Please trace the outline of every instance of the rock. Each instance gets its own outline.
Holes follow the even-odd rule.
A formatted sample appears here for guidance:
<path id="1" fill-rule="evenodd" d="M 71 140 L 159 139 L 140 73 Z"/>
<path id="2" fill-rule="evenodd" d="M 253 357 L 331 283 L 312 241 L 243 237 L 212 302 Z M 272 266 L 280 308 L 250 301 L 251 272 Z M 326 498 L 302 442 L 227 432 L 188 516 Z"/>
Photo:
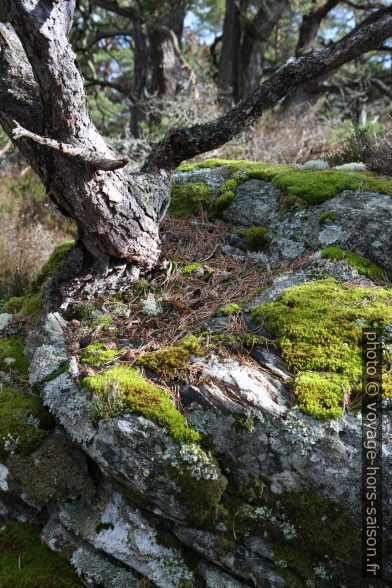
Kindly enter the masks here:
<path id="1" fill-rule="evenodd" d="M 281 196 L 280 190 L 271 184 L 260 180 L 250 180 L 240 185 L 237 189 L 235 199 L 226 210 L 222 214 L 224 220 L 247 227 L 262 225 L 269 226 L 277 222 L 279 217 L 278 207 Z"/>
<path id="2" fill-rule="evenodd" d="M 219 188 L 230 178 L 231 172 L 227 165 L 212 169 L 196 169 L 185 172 L 178 172 L 174 174 L 172 180 L 173 184 L 183 185 L 189 183 L 205 183 L 210 187 L 214 195 L 218 192 Z"/>
<path id="3" fill-rule="evenodd" d="M 62 373 L 61 375 L 44 385 L 41 395 L 44 403 L 65 429 L 72 439 L 80 443 L 85 443 L 91 440 L 95 433 L 96 429 L 93 424 L 94 407 L 92 403 L 75 383 L 71 376 L 66 373 Z"/>
<path id="4" fill-rule="evenodd" d="M 248 549 L 244 546 L 240 545 L 226 551 L 221 547 L 219 535 L 207 531 L 181 526 L 174 528 L 174 533 L 184 543 L 201 554 L 208 559 L 222 566 L 226 569 L 234 571 L 239 576 L 246 580 L 251 581 L 255 586 L 265 588 L 284 588 L 286 585 L 285 581 L 273 569 L 273 562 Z"/>
<path id="5" fill-rule="evenodd" d="M 8 488 L 8 484 L 7 480 L 9 472 L 8 468 L 3 464 L 0 464 L 0 490 L 4 492 L 7 492 Z"/>
<path id="6" fill-rule="evenodd" d="M 66 502 L 62 507 L 59 514 L 61 521 L 66 528 L 71 530 L 99 551 L 130 567 L 149 579 L 161 588 L 176 588 L 187 581 L 191 586 L 194 581 L 194 574 L 178 548 L 164 546 L 158 531 L 154 525 L 154 519 L 150 520 L 143 516 L 140 510 L 130 507 L 119 492 L 113 491 L 109 486 L 99 493 L 99 500 L 89 503 L 81 501 Z"/>
<path id="7" fill-rule="evenodd" d="M 0 331 L 4 330 L 8 325 L 12 319 L 12 314 L 8 313 L 0 313 Z"/>
<path id="8" fill-rule="evenodd" d="M 329 166 L 328 162 L 325 161 L 320 159 L 315 159 L 317 160 L 310 160 L 304 163 L 302 166 L 303 169 L 318 171 L 329 169 L 330 166 Z"/>

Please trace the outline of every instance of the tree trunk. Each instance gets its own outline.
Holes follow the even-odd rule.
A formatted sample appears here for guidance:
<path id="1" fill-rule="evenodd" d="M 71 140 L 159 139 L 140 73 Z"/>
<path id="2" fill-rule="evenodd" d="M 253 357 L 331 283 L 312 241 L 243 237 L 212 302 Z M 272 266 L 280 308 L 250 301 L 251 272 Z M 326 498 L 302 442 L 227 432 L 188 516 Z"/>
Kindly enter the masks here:
<path id="1" fill-rule="evenodd" d="M 232 104 L 238 102 L 240 91 L 239 73 L 240 69 L 240 51 L 242 35 L 241 14 L 246 8 L 248 0 L 226 0 L 225 14 L 223 31 L 221 55 L 218 78 L 218 100 L 220 105 L 226 109 L 230 108 Z"/>
<path id="2" fill-rule="evenodd" d="M 122 165 L 107 146 L 90 119 L 82 79 L 67 37 L 72 21 L 71 2 L 39 3 L 34 7 L 29 0 L 18 0 L 8 4 L 13 29 L 10 25 L 0 25 L 1 52 L 0 103 L 0 122 L 44 183 L 50 197 L 61 211 L 77 223 L 81 242 L 94 258 L 107 262 L 111 259 L 130 263 L 142 269 L 154 267 L 159 255 L 158 220 L 167 202 L 169 191 L 167 176 L 159 173 L 126 175 L 118 166 Z M 17 124 L 29 130 L 31 134 L 13 133 Z M 49 136 L 52 144 L 57 144 L 57 148 L 38 139 Z"/>
<path id="3" fill-rule="evenodd" d="M 327 16 L 330 11 L 337 6 L 340 0 L 327 0 L 322 6 L 312 11 L 303 17 L 300 29 L 298 42 L 296 48 L 295 57 L 301 57 L 311 54 L 315 47 L 317 40 L 319 29 L 323 19 Z M 298 113 L 305 111 L 308 107 L 313 106 L 323 98 L 325 91 L 324 86 L 328 80 L 329 75 L 317 77 L 313 80 L 305 84 L 301 84 L 289 93 L 282 106 L 283 113 L 292 110 Z"/>
<path id="4" fill-rule="evenodd" d="M 179 53 L 185 15 L 184 5 L 171 12 L 163 19 L 162 23 L 146 26 L 139 19 L 135 19 L 133 26 L 133 35 L 135 48 L 134 55 L 134 65 L 133 88 L 131 99 L 131 121 L 130 128 L 133 136 L 138 137 L 140 133 L 140 123 L 144 121 L 150 124 L 159 124 L 160 116 L 155 112 L 149 112 L 149 97 L 161 97 L 174 98 L 178 92 L 179 82 L 182 67 Z"/>
<path id="5" fill-rule="evenodd" d="M 170 189 L 170 173 L 182 161 L 222 145 L 248 126 L 285 96 L 289 90 L 320 75 L 326 74 L 361 54 L 380 46 L 392 33 L 392 8 L 377 11 L 338 43 L 318 52 L 286 64 L 252 94 L 229 112 L 209 123 L 171 131 L 154 149 L 141 172 L 127 175 L 121 168 L 126 162 L 117 158 L 107 146 L 90 119 L 83 82 L 67 37 L 72 23 L 74 1 L 10 0 L 7 3 L 11 24 L 0 24 L 0 121 L 6 132 L 41 178 L 51 198 L 61 211 L 76 221 L 79 231 L 79 251 L 89 254 L 75 263 L 79 272 L 84 271 L 84 279 L 115 286 L 116 278 L 136 279 L 139 273 L 149 270 L 158 264 L 159 252 L 158 226 L 167 209 Z M 98 273 L 89 276 L 84 259 L 90 264 L 90 270 Z"/>
<path id="6" fill-rule="evenodd" d="M 284 11 L 289 5 L 288 0 L 275 0 L 262 2 L 262 4 L 252 21 L 246 21 L 244 25 L 244 30 L 241 48 L 241 61 L 240 74 L 241 76 L 239 98 L 244 99 L 260 86 L 260 81 L 263 74 L 265 53 L 267 48 L 270 37 L 277 25 Z"/>

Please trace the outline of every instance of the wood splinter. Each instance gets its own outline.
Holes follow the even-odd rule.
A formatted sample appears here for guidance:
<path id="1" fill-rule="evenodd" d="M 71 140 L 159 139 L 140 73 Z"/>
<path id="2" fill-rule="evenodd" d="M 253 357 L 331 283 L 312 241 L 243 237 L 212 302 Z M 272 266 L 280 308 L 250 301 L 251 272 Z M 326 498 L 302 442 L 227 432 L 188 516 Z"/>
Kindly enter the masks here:
<path id="1" fill-rule="evenodd" d="M 84 149 L 83 148 L 68 144 L 52 139 L 46 137 L 42 137 L 25 129 L 15 121 L 13 121 L 15 125 L 12 131 L 12 135 L 15 140 L 23 138 L 28 138 L 39 144 L 60 152 L 67 157 L 75 157 L 82 160 L 88 165 L 98 170 L 111 171 L 124 167 L 129 161 L 127 158 L 115 159 L 110 159 L 100 155 L 95 152 Z"/>

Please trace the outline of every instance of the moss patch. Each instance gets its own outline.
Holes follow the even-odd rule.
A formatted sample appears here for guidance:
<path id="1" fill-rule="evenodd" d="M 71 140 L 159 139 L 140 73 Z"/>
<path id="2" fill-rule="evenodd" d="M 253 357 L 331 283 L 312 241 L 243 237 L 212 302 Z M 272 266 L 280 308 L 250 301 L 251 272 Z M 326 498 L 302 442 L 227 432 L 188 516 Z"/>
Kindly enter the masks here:
<path id="1" fill-rule="evenodd" d="M 48 548 L 41 544 L 38 527 L 28 524 L 14 522 L 0 529 L 0 561 L 1 577 L 0 584 L 2 588 L 74 588 L 83 586 L 70 564 L 54 553 Z"/>
<path id="2" fill-rule="evenodd" d="M 171 200 L 169 212 L 173 216 L 179 218 L 185 218 L 197 215 L 203 210 L 209 211 L 212 204 L 211 189 L 205 183 L 188 183 L 190 184 L 182 185 L 174 184 L 171 193 Z"/>
<path id="3" fill-rule="evenodd" d="M 220 315 L 226 316 L 231 315 L 236 315 L 240 313 L 241 311 L 241 306 L 235 303 L 229 303 L 223 307 L 219 308 L 217 312 Z"/>
<path id="4" fill-rule="evenodd" d="M 294 393 L 303 411 L 317 418 L 326 418 L 342 414 L 343 399 L 344 391 L 360 395 L 362 370 L 361 357 L 361 339 L 363 327 L 392 323 L 392 291 L 387 289 L 353 287 L 342 285 L 333 279 L 317 281 L 290 288 L 285 291 L 279 301 L 259 306 L 252 310 L 252 318 L 258 323 L 265 323 L 270 331 L 276 338 L 288 367 L 296 374 L 294 389 Z M 384 374 L 385 390 L 390 389 L 391 374 Z"/>
<path id="5" fill-rule="evenodd" d="M 95 490 L 86 470 L 72 452 L 71 446 L 64 442 L 59 435 L 52 434 L 42 442 L 41 446 L 30 456 L 16 455 L 6 463 L 10 473 L 9 487 L 11 492 L 18 493 L 21 489 L 33 499 L 36 505 L 42 508 L 50 503 L 63 501 L 69 498 L 83 497 L 88 498 L 92 496 Z"/>
<path id="6" fill-rule="evenodd" d="M 90 365 L 94 367 L 101 367 L 106 364 L 115 360 L 124 353 L 124 349 L 109 348 L 107 344 L 103 342 L 95 342 L 86 347 L 83 352 L 82 361 L 84 363 Z"/>
<path id="7" fill-rule="evenodd" d="M 53 252 L 36 277 L 27 291 L 25 296 L 21 297 L 15 297 L 8 300 L 2 307 L 2 312 L 10 312 L 19 316 L 28 317 L 35 319 L 39 318 L 41 311 L 41 304 L 45 288 L 50 279 L 59 268 L 62 263 L 74 246 L 74 240 L 63 244 L 55 248 Z"/>
<path id="8" fill-rule="evenodd" d="M 182 346 L 170 346 L 160 350 L 151 352 L 146 352 L 141 355 L 136 362 L 136 364 L 154 372 L 163 380 L 166 381 L 178 378 L 186 381 L 188 372 L 190 366 L 189 359 L 190 352 Z"/>
<path id="9" fill-rule="evenodd" d="M 347 262 L 352 267 L 356 269 L 362 275 L 364 275 L 376 282 L 380 282 L 384 276 L 384 272 L 382 268 L 365 258 L 348 251 L 345 251 L 337 247 L 328 247 L 322 250 L 321 255 L 322 258 L 328 259 L 336 261 L 343 260 Z"/>
<path id="10" fill-rule="evenodd" d="M 333 222 L 336 221 L 336 214 L 330 211 L 326 211 L 319 217 L 319 221 L 320 225 L 328 224 Z"/>
<path id="11" fill-rule="evenodd" d="M 189 171 L 193 169 L 208 168 L 215 168 L 226 165 L 233 173 L 243 172 L 245 181 L 249 179 L 259 179 L 273 184 L 280 189 L 285 196 L 299 198 L 311 204 L 319 204 L 335 196 L 345 190 L 359 190 L 392 194 L 392 180 L 384 178 L 368 172 L 349 172 L 342 170 L 329 170 L 321 171 L 305 170 L 287 165 L 276 165 L 239 160 L 235 161 L 215 159 L 210 159 L 198 164 L 181 166 L 178 171 Z"/>
<path id="12" fill-rule="evenodd" d="M 8 372 L 15 372 L 22 376 L 26 377 L 28 374 L 29 363 L 24 354 L 24 348 L 22 339 L 18 336 L 12 336 L 5 339 L 0 340 L 0 370 Z"/>
<path id="13" fill-rule="evenodd" d="M 245 232 L 245 236 L 247 247 L 250 251 L 262 251 L 269 245 L 268 228 L 261 226 L 254 226 L 248 228 Z"/>
<path id="14" fill-rule="evenodd" d="M 55 425 L 54 419 L 43 406 L 41 401 L 38 397 L 31 395 L 26 395 L 19 391 L 8 387 L 3 386 L 0 392 L 0 457 L 4 459 L 11 454 L 16 454 L 29 455 L 38 448 L 49 432 Z"/>
<path id="15" fill-rule="evenodd" d="M 69 241 L 55 248 L 48 260 L 44 265 L 34 280 L 32 284 L 32 291 L 37 290 L 44 286 L 48 281 L 54 274 L 73 248 L 76 242 L 72 241 Z"/>
<path id="16" fill-rule="evenodd" d="M 360 531 L 341 505 L 324 500 L 312 490 L 301 492 L 286 492 L 280 495 L 273 494 L 267 485 L 257 479 L 250 484 L 241 488 L 238 495 L 234 494 L 229 500 L 227 527 L 234 530 L 238 539 L 254 536 L 262 537 L 272 548 L 274 562 L 279 568 L 279 574 L 283 576 L 290 588 L 302 588 L 307 585 L 328 586 L 337 585 L 336 580 L 343 570 L 347 571 L 350 567 L 355 570 L 360 566 Z"/>
<path id="17" fill-rule="evenodd" d="M 114 389 L 122 402 L 122 409 L 141 414 L 151 420 L 167 427 L 172 437 L 177 441 L 195 441 L 199 440 L 199 434 L 187 426 L 185 418 L 177 409 L 166 391 L 153 385 L 145 379 L 135 370 L 130 368 L 117 366 L 101 374 L 83 379 L 83 385 L 92 392 L 94 397 L 106 401 Z"/>

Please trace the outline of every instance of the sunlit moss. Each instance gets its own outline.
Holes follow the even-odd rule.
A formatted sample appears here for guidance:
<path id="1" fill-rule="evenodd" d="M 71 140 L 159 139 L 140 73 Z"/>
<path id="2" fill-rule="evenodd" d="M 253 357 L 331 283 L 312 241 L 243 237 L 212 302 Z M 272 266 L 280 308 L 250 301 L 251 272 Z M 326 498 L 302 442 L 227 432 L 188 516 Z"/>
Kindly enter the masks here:
<path id="1" fill-rule="evenodd" d="M 359 273 L 368 277 L 377 283 L 382 280 L 384 276 L 384 272 L 382 268 L 365 258 L 348 251 L 345 251 L 337 247 L 328 247 L 323 249 L 320 257 L 336 261 L 343 260 L 347 262 L 352 267 L 356 269 Z"/>
<path id="2" fill-rule="evenodd" d="M 217 314 L 222 315 L 236 315 L 240 313 L 241 311 L 241 307 L 239 304 L 235 303 L 230 303 L 222 307 L 217 310 Z"/>
<path id="3" fill-rule="evenodd" d="M 91 344 L 84 349 L 82 359 L 83 363 L 90 365 L 94 367 L 101 367 L 106 364 L 115 360 L 124 353 L 124 349 L 111 348 L 104 342 L 96 342 Z"/>
<path id="4" fill-rule="evenodd" d="M 276 165 L 256 162 L 210 159 L 198 164 L 181 166 L 178 171 L 189 171 L 193 169 L 208 168 L 214 168 L 226 165 L 233 173 L 244 172 L 244 182 L 248 179 L 258 179 L 272 183 L 281 190 L 286 197 L 298 197 L 311 204 L 319 204 L 335 196 L 345 190 L 358 190 L 392 194 L 392 180 L 384 178 L 368 172 L 350 172 L 342 170 L 330 170 L 320 171 L 306 170 L 288 165 Z"/>
<path id="5" fill-rule="evenodd" d="M 185 218 L 199 214 L 203 210 L 209 210 L 212 204 L 211 189 L 205 183 L 191 183 L 183 185 L 174 184 L 171 193 L 171 200 L 169 212 L 172 216 L 180 218 Z"/>
<path id="6" fill-rule="evenodd" d="M 361 346 L 362 328 L 368 326 L 392 324 L 392 291 L 387 289 L 355 287 L 343 285 L 332 279 L 317 281 L 286 289 L 279 301 L 259 306 L 252 310 L 252 318 L 259 323 L 264 323 L 275 337 L 282 350 L 283 358 L 295 375 L 294 393 L 304 411 L 318 418 L 337 416 L 342 413 L 343 393 L 360 394 L 362 373 Z M 385 373 L 385 390 L 390 390 L 391 375 Z"/>
<path id="7" fill-rule="evenodd" d="M 177 441 L 195 441 L 199 440 L 199 434 L 187 426 L 185 418 L 174 405 L 168 393 L 164 390 L 150 383 L 135 370 L 127 367 L 116 366 L 101 374 L 83 379 L 83 384 L 93 395 L 101 401 L 101 406 L 114 390 L 121 399 L 123 409 L 140 414 L 151 420 L 167 427 L 170 434 Z"/>
<path id="8" fill-rule="evenodd" d="M 162 380 L 167 381 L 177 378 L 186 379 L 190 365 L 189 359 L 190 353 L 185 347 L 180 345 L 178 346 L 169 346 L 156 351 L 148 352 L 143 353 L 137 360 L 136 365 L 142 366 L 147 369 L 152 371 L 159 376 Z"/>

